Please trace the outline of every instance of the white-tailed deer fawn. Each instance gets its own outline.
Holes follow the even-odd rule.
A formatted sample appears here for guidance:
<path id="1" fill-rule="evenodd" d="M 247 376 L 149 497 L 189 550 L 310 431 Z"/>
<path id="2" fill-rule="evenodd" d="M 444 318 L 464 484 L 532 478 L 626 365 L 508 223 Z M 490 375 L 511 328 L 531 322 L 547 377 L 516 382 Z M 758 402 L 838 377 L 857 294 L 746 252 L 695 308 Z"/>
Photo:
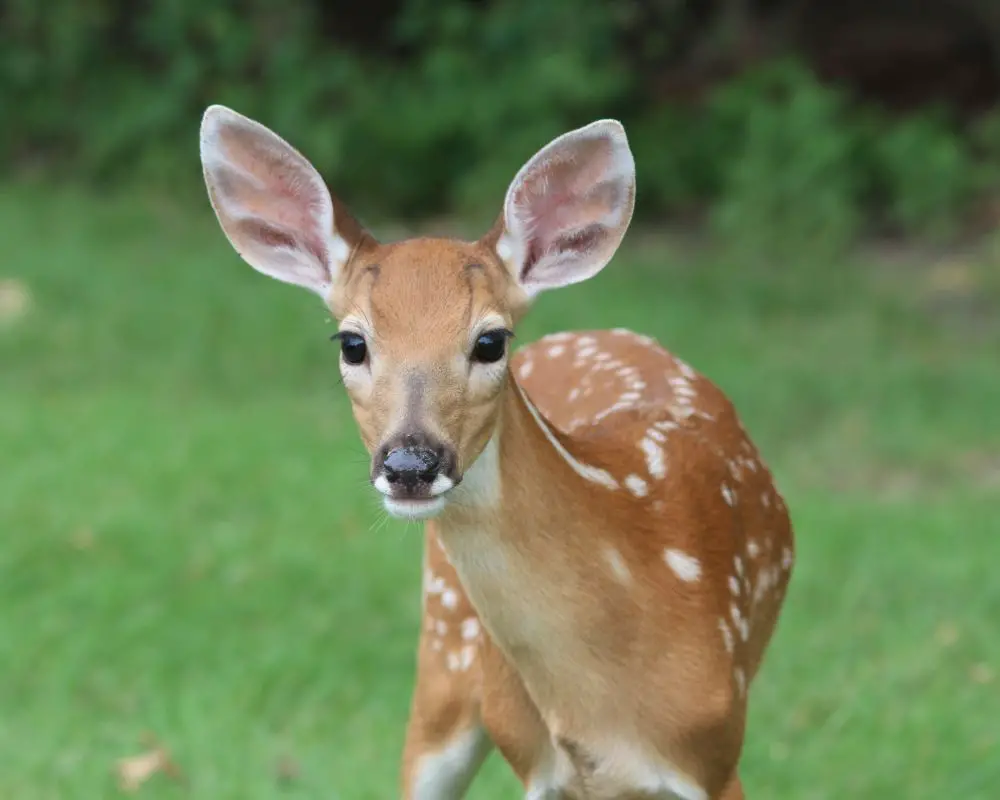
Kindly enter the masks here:
<path id="1" fill-rule="evenodd" d="M 516 174 L 494 228 L 478 242 L 425 238 L 381 245 L 350 216 L 306 159 L 276 134 L 231 110 L 213 105 L 202 119 L 201 156 L 211 201 L 226 236 L 245 261 L 266 275 L 310 289 L 324 300 L 339 324 L 340 368 L 371 463 L 371 481 L 391 515 L 426 519 L 424 610 L 414 697 L 403 762 L 403 795 L 412 800 L 453 800 L 463 796 L 486 753 L 495 745 L 525 785 L 528 798 L 666 798 L 734 800 L 743 796 L 737 771 L 744 735 L 748 691 L 775 626 L 793 564 L 793 539 L 787 510 L 730 403 L 716 386 L 646 337 L 622 330 L 553 334 L 510 357 L 510 334 L 538 292 L 591 278 L 611 260 L 629 224 L 634 204 L 634 162 L 621 124 L 602 120 L 554 139 Z"/>

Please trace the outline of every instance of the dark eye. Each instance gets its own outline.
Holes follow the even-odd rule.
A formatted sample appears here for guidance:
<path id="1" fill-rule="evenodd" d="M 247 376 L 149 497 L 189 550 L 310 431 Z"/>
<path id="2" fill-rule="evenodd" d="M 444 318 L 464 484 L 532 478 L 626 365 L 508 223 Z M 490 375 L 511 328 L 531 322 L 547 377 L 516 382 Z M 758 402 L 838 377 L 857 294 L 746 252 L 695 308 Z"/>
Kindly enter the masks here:
<path id="1" fill-rule="evenodd" d="M 506 342 L 510 335 L 510 331 L 502 330 L 486 331 L 478 337 L 472 351 L 472 360 L 481 363 L 495 363 L 503 358 L 506 348 Z"/>
<path id="2" fill-rule="evenodd" d="M 367 356 L 367 347 L 364 338 L 355 332 L 343 331 L 332 337 L 340 340 L 342 356 L 348 364 L 359 365 L 363 363 Z"/>

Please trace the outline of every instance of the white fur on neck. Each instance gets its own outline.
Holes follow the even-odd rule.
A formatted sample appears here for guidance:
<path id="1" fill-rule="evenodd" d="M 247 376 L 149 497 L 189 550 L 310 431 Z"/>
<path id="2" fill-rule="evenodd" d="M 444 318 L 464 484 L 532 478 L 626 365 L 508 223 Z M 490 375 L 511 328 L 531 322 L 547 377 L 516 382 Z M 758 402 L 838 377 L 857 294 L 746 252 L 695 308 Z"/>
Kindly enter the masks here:
<path id="1" fill-rule="evenodd" d="M 581 463 L 560 443 L 530 400 L 519 384 L 514 383 L 525 405 L 538 426 L 556 451 L 576 473 L 588 481 L 602 485 L 609 489 L 615 490 L 619 488 L 619 484 L 611 474 L 602 469 Z"/>
<path id="2" fill-rule="evenodd" d="M 498 431 L 494 433 L 479 456 L 465 472 L 461 483 L 453 489 L 450 496 L 458 506 L 476 509 L 485 509 L 494 508 L 499 505 L 501 496 L 501 478 L 499 458 Z"/>

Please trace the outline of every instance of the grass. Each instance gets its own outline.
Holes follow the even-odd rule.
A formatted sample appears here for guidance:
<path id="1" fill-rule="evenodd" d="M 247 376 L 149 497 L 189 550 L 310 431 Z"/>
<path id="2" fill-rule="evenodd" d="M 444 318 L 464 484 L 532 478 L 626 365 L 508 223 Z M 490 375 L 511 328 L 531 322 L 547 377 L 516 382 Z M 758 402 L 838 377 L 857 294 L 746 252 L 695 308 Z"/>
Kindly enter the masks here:
<path id="1" fill-rule="evenodd" d="M 148 798 L 382 798 L 396 796 L 397 766 L 409 698 L 419 611 L 419 536 L 397 524 L 375 531 L 375 502 L 365 484 L 364 454 L 340 388 L 325 314 L 306 294 L 259 277 L 232 255 L 204 202 L 192 208 L 12 186 L 0 189 L 0 237 L 7 296 L 30 290 L 24 309 L 0 303 L 0 555 L 0 797 L 35 800 L 114 797 L 116 760 L 142 751 L 147 730 L 170 749 L 187 783 L 156 776 L 140 790 Z M 718 382 L 733 397 L 779 479 L 796 522 L 800 555 L 782 624 L 752 698 L 752 715 L 742 769 L 750 798 L 994 798 L 1000 771 L 1000 583 L 995 579 L 1000 547 L 1000 297 L 985 261 L 957 264 L 989 310 L 982 325 L 927 301 L 934 273 L 860 263 L 824 268 L 804 262 L 764 271 L 704 258 L 683 258 L 667 246 L 634 243 L 600 278 L 541 299 L 520 338 L 562 328 L 626 325 L 651 333 Z M 473 789 L 473 798 L 517 797 L 517 786 L 494 757 Z"/>

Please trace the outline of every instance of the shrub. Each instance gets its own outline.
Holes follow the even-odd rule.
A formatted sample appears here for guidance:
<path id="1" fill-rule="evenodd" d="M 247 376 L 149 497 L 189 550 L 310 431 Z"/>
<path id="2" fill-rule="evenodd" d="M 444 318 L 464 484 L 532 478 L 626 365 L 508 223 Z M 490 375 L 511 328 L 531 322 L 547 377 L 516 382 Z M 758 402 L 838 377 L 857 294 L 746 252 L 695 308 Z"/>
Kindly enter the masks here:
<path id="1" fill-rule="evenodd" d="M 764 256 L 776 256 L 808 249 L 816 256 L 835 254 L 852 241 L 860 225 L 859 193 L 860 183 L 854 167 L 855 135 L 846 119 L 846 104 L 840 93 L 819 84 L 812 75 L 794 63 L 779 62 L 746 75 L 718 93 L 710 103 L 710 112 L 724 132 L 726 147 L 723 157 L 721 194 L 712 214 L 713 227 L 731 243 Z"/>
<path id="2" fill-rule="evenodd" d="M 894 119 L 855 104 L 793 60 L 760 65 L 709 91 L 705 100 L 691 107 L 655 101 L 655 70 L 693 50 L 691 36 L 711 34 L 711 15 L 691 4 L 558 0 L 369 0 L 364 4 L 328 4 L 313 0 L 152 0 L 139 4 L 118 0 L 9 0 L 0 6 L 0 171 L 34 168 L 50 178 L 111 182 L 141 181 L 177 190 L 200 185 L 195 138 L 200 116 L 209 103 L 222 102 L 273 127 L 307 154 L 329 182 L 363 216 L 426 216 L 450 211 L 480 220 L 494 213 L 512 172 L 547 139 L 597 117 L 619 116 L 628 128 L 639 171 L 637 218 L 656 221 L 672 215 L 708 212 L 713 230 L 725 243 L 772 257 L 808 245 L 815 257 L 842 249 L 867 221 L 886 220 L 908 232 L 949 232 L 982 190 L 1000 175 L 999 123 L 964 132 L 942 115 L 929 113 Z"/>

